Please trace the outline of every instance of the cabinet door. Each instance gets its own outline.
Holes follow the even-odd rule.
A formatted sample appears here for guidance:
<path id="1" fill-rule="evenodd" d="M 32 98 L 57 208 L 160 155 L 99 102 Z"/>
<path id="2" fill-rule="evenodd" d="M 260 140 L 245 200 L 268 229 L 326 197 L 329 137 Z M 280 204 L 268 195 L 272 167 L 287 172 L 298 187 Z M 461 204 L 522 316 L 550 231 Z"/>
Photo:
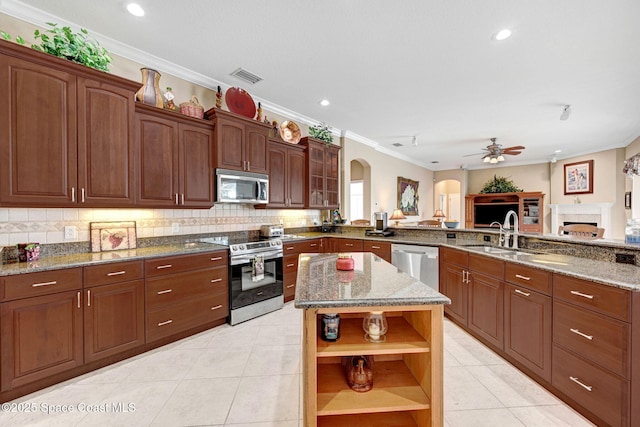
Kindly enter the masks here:
<path id="1" fill-rule="evenodd" d="M 191 207 L 210 207 L 214 205 L 213 186 L 213 176 L 211 164 L 213 137 L 211 130 L 188 124 L 179 123 L 181 173 L 180 206 Z"/>
<path id="2" fill-rule="evenodd" d="M 268 128 L 254 126 L 247 124 L 245 128 L 245 137 L 244 160 L 247 162 L 245 167 L 247 171 L 258 173 L 268 173 L 267 154 Z"/>
<path id="3" fill-rule="evenodd" d="M 134 143 L 134 93 L 128 90 L 84 78 L 78 78 L 78 184 L 79 190 L 78 201 L 91 206 L 130 205 L 135 202 L 133 191 Z"/>
<path id="4" fill-rule="evenodd" d="M 336 147 L 325 147 L 326 152 L 325 157 L 326 162 L 325 165 L 325 192 L 326 208 L 335 209 L 339 207 L 339 164 L 338 153 L 339 149 Z"/>
<path id="5" fill-rule="evenodd" d="M 144 345 L 144 280 L 138 280 L 126 282 L 95 287 L 85 290 L 84 327 L 84 348 L 85 362 L 90 362 Z"/>
<path id="6" fill-rule="evenodd" d="M 178 161 L 179 157 L 178 126 L 174 121 L 164 119 L 145 114 L 137 113 L 136 118 L 137 149 L 139 157 L 137 171 L 138 176 L 137 181 L 138 185 L 137 204 L 147 206 L 155 206 L 174 207 L 178 205 L 179 182 L 179 172 Z"/>
<path id="7" fill-rule="evenodd" d="M 0 304 L 2 346 L 0 351 L 2 363 L 2 390 L 6 390 L 27 384 L 82 365 L 83 361 L 83 316 L 81 302 L 81 292 L 77 290 L 18 300 Z"/>
<path id="8" fill-rule="evenodd" d="M 504 284 L 504 351 L 534 373 L 547 381 L 551 382 L 552 305 L 552 298 L 525 288 Z"/>
<path id="9" fill-rule="evenodd" d="M 501 281 L 492 277 L 486 276 L 472 271 L 470 274 L 472 278 L 469 284 L 469 304 L 468 327 L 479 336 L 492 344 L 499 349 L 503 349 L 503 287 Z"/>
<path id="10" fill-rule="evenodd" d="M 286 171 L 287 161 L 287 149 L 274 143 L 269 146 L 269 200 L 268 207 L 280 208 L 287 207 L 287 177 Z"/>
<path id="11" fill-rule="evenodd" d="M 308 160 L 307 164 L 308 168 L 307 173 L 307 208 L 325 208 L 325 197 L 324 193 L 325 173 L 325 152 L 322 146 L 310 142 L 307 149 L 307 156 Z"/>
<path id="12" fill-rule="evenodd" d="M 77 190 L 77 145 L 76 76 L 8 56 L 0 56 L 0 92 L 3 96 L 0 105 L 0 201 L 4 205 L 68 206 L 74 203 Z"/>
<path id="13" fill-rule="evenodd" d="M 244 124 L 220 118 L 216 118 L 216 154 L 215 167 L 224 168 L 235 170 L 244 170 L 244 148 L 245 128 Z"/>
<path id="14" fill-rule="evenodd" d="M 451 300 L 451 304 L 445 305 L 444 310 L 447 315 L 462 325 L 467 326 L 468 286 L 465 279 L 467 273 L 465 269 L 455 265 L 441 264 L 441 284 L 445 288 L 441 290 Z"/>
<path id="15" fill-rule="evenodd" d="M 305 165 L 305 154 L 303 151 L 295 149 L 290 149 L 288 153 L 287 162 L 287 168 L 288 178 L 287 178 L 289 202 L 288 206 L 294 208 L 303 208 L 305 201 L 305 174 L 306 170 Z"/>

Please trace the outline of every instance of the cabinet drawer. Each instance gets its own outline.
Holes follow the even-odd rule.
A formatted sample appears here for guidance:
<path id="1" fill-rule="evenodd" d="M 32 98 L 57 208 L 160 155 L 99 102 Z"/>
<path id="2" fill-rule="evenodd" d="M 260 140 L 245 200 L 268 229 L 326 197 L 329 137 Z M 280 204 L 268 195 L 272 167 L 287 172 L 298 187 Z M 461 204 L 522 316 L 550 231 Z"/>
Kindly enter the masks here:
<path id="1" fill-rule="evenodd" d="M 73 268 L 71 269 L 65 269 L 23 274 L 4 277 L 0 279 L 0 294 L 2 297 L 2 301 L 8 301 L 23 298 L 51 294 L 64 291 L 80 289 L 82 286 L 82 268 Z"/>
<path id="2" fill-rule="evenodd" d="M 125 262 L 111 263 L 86 267 L 84 269 L 84 284 L 85 288 L 102 285 L 140 279 L 144 277 L 142 261 L 133 261 L 131 262 Z"/>
<path id="3" fill-rule="evenodd" d="M 336 252 L 363 252 L 363 241 L 355 239 L 334 239 L 333 244 Z"/>
<path id="4" fill-rule="evenodd" d="M 190 299 L 195 298 L 203 298 L 215 294 L 226 293 L 228 289 L 228 269 L 221 267 L 208 270 L 201 270 L 193 272 L 147 279 L 146 284 L 146 304 L 147 310 L 154 310 L 166 307 L 172 305 L 181 304 Z"/>
<path id="5" fill-rule="evenodd" d="M 295 274 L 293 275 L 297 274 L 298 264 L 298 255 L 288 255 L 283 258 L 283 273 L 286 275 L 290 273 Z"/>
<path id="6" fill-rule="evenodd" d="M 549 272 L 522 265 L 508 262 L 505 265 L 505 281 L 520 286 L 539 291 L 548 295 L 551 295 L 552 291 L 551 282 L 552 274 Z"/>
<path id="7" fill-rule="evenodd" d="M 603 420 L 610 426 L 622 426 L 629 425 L 629 385 L 628 381 L 609 373 L 554 345 L 553 352 L 552 385 Z"/>
<path id="8" fill-rule="evenodd" d="M 469 254 L 469 270 L 473 272 L 477 272 L 500 279 L 501 280 L 504 278 L 505 262 L 499 259 L 482 256 L 474 254 Z"/>
<path id="9" fill-rule="evenodd" d="M 283 252 L 285 256 L 290 254 L 311 253 L 319 253 L 321 250 L 321 239 L 315 239 L 313 240 L 302 241 L 294 242 L 283 242 Z"/>
<path id="10" fill-rule="evenodd" d="M 629 378 L 630 330 L 629 324 L 565 303 L 555 301 L 553 308 L 554 317 L 553 328 L 553 338 L 554 342 L 625 378 Z"/>
<path id="11" fill-rule="evenodd" d="M 363 252 L 369 252 L 373 253 L 391 263 L 391 244 L 387 242 L 369 241 L 363 241 Z"/>
<path id="12" fill-rule="evenodd" d="M 469 257 L 469 253 L 464 251 L 441 247 L 439 253 L 440 251 L 440 258 L 442 263 L 449 264 L 453 264 L 458 265 L 464 267 L 468 267 Z"/>
<path id="13" fill-rule="evenodd" d="M 224 318 L 228 315 L 228 293 L 224 293 L 198 299 L 182 304 L 169 307 L 165 309 L 147 312 L 146 336 L 147 342 L 150 342 L 165 337 L 211 322 Z"/>
<path id="14" fill-rule="evenodd" d="M 221 266 L 227 266 L 227 262 L 228 256 L 226 251 L 212 252 L 171 257 L 160 258 L 145 260 L 145 271 L 146 277 L 151 277 L 175 273 L 192 270 L 216 267 Z"/>
<path id="15" fill-rule="evenodd" d="M 629 321 L 630 317 L 630 298 L 629 291 L 591 282 L 558 274 L 553 274 L 553 296 L 562 300 L 576 304 L 625 321 Z"/>

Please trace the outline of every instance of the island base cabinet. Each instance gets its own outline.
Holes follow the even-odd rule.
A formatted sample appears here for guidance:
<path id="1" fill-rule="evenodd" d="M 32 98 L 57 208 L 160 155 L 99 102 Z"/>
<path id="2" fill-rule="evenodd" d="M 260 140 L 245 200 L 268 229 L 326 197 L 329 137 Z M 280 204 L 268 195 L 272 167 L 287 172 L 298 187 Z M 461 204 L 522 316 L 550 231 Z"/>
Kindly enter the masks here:
<path id="1" fill-rule="evenodd" d="M 303 327 L 303 398 L 304 426 L 438 426 L 443 425 L 443 305 L 396 307 L 362 307 L 305 309 Z M 356 392 L 348 386 L 343 365 L 343 357 L 365 355 L 372 358 L 373 388 L 366 392 Z M 371 343 L 365 340 L 362 322 L 364 314 L 371 311 L 385 311 L 389 326 L 384 343 Z M 337 313 L 341 315 L 340 338 L 335 342 L 321 341 L 319 330 L 323 313 Z"/>
<path id="2" fill-rule="evenodd" d="M 82 365 L 83 361 L 83 311 L 81 303 L 82 298 L 81 291 L 77 290 L 1 303 L 1 333 L 2 345 L 1 349 L 2 371 L 1 383 L 3 391 L 18 387 Z"/>
<path id="3" fill-rule="evenodd" d="M 617 376 L 603 370 L 554 344 L 553 349 L 553 360 L 552 385 L 609 425 L 614 426 L 630 426 L 629 415 L 629 382 Z"/>

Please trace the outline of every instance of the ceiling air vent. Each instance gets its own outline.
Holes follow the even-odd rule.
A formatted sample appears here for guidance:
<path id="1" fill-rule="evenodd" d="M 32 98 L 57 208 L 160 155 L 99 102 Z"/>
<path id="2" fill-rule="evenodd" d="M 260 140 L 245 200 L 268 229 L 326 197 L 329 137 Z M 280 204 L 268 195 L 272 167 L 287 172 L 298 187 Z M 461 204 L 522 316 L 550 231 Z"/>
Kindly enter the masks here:
<path id="1" fill-rule="evenodd" d="M 258 82 L 263 80 L 264 79 L 240 67 L 231 73 L 230 75 L 242 80 L 251 84 L 254 84 Z"/>
<path id="2" fill-rule="evenodd" d="M 395 147 L 399 147 L 404 146 L 404 144 L 396 142 L 396 143 L 391 144 Z"/>

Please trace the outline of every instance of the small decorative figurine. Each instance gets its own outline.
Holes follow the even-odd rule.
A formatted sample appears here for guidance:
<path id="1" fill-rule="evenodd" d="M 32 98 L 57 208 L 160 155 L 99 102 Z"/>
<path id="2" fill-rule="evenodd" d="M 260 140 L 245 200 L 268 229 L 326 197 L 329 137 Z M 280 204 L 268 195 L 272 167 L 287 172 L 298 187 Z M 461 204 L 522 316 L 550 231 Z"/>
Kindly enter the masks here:
<path id="1" fill-rule="evenodd" d="M 216 108 L 221 109 L 222 107 L 222 96 L 221 87 L 219 86 L 217 87 L 216 100 Z"/>
<path id="2" fill-rule="evenodd" d="M 262 122 L 262 111 L 261 104 L 259 101 L 258 104 L 256 120 L 260 122 L 261 120 Z"/>

